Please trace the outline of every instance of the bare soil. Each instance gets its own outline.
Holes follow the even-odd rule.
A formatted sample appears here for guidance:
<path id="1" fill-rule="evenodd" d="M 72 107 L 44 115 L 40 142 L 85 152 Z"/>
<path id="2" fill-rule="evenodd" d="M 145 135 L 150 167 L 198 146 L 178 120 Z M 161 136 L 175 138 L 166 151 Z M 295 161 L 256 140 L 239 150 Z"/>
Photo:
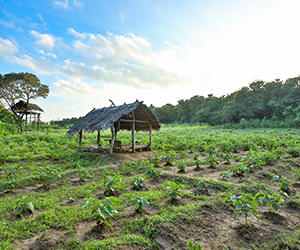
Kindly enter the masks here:
<path id="1" fill-rule="evenodd" d="M 299 232 L 300 224 L 300 208 L 297 204 L 295 207 L 286 205 L 277 212 L 272 212 L 262 206 L 259 210 L 259 214 L 260 220 L 252 215 L 248 217 L 248 223 L 245 223 L 245 218 L 238 218 L 230 206 L 221 203 L 217 205 L 213 204 L 205 206 L 200 210 L 191 216 L 189 220 L 183 220 L 179 217 L 172 223 L 164 223 L 159 226 L 160 232 L 154 239 L 159 249 L 187 249 L 187 240 L 192 238 L 194 242 L 200 242 L 202 249 L 250 249 L 252 244 L 260 245 L 264 243 L 271 243 L 276 240 L 276 235 L 289 236 L 294 233 Z M 76 227 L 76 232 L 71 236 L 62 231 L 52 229 L 16 243 L 15 247 L 20 250 L 31 249 L 51 249 L 64 248 L 64 243 L 72 239 L 78 239 L 79 241 L 100 240 L 107 238 L 120 236 L 125 225 L 125 220 L 133 220 L 137 217 L 141 217 L 145 215 L 152 216 L 158 213 L 157 207 L 149 206 L 145 208 L 142 213 L 136 212 L 133 205 L 127 207 L 118 220 L 112 220 L 112 226 L 108 226 L 103 224 L 98 225 L 93 221 L 81 221 Z M 184 173 L 179 173 L 175 164 L 172 166 L 160 166 L 165 179 L 172 179 L 179 174 L 187 178 L 201 178 L 212 179 L 216 181 L 224 180 L 219 175 L 226 170 L 228 165 L 222 163 L 216 168 L 211 168 L 207 166 L 202 166 L 199 170 L 195 171 L 195 166 L 188 166 Z M 118 166 L 124 164 L 125 161 L 133 161 L 148 160 L 153 157 L 153 152 L 140 152 L 135 154 L 123 153 L 119 153 L 107 157 L 110 166 Z M 196 200 L 184 196 L 179 199 L 171 200 L 168 198 L 159 205 L 178 206 L 182 206 L 188 204 L 194 204 Z M 199 196 L 213 196 L 220 191 L 213 189 L 199 191 L 195 190 L 189 190 Z M 244 177 L 238 178 L 231 177 L 228 182 L 238 185 L 243 183 L 247 184 L 248 174 Z M 264 176 L 263 170 L 257 170 L 251 174 L 254 179 L 265 179 L 269 180 L 268 176 Z M 149 179 L 146 182 L 144 190 L 152 190 L 158 183 Z M 17 190 L 14 192 L 37 192 L 40 186 L 35 186 Z M 124 244 L 118 247 L 118 249 L 144 249 L 137 245 Z M 296 247 L 292 248 L 286 243 L 283 242 L 280 249 L 300 249 L 300 241 Z M 294 195 L 299 194 L 300 188 L 299 183 L 292 186 Z M 278 189 L 275 183 L 265 182 L 275 193 Z M 73 201 L 66 201 L 60 204 L 62 206 L 67 206 Z M 275 165 L 267 165 L 262 168 L 264 169 L 276 167 L 277 162 Z M 72 185 L 81 185 L 75 179 L 71 181 Z M 81 206 L 82 200 L 78 200 L 74 203 Z M 300 157 L 292 159 L 300 164 Z M 27 216 L 36 216 L 36 214 L 32 214 Z M 12 217 L 11 220 L 18 220 Z M 288 172 L 284 173 L 288 176 Z"/>

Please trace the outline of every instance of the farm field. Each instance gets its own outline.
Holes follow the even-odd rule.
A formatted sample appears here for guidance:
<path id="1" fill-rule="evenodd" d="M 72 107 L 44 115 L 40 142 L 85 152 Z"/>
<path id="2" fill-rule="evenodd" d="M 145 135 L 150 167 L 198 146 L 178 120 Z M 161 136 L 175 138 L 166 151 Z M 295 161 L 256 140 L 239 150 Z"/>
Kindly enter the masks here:
<path id="1" fill-rule="evenodd" d="M 64 133 L 11 135 L 0 138 L 0 186 L 0 249 L 196 249 L 200 246 L 204 249 L 300 249 L 300 129 L 255 129 L 241 130 L 219 129 L 208 127 L 179 127 L 164 127 L 159 131 L 153 133 L 153 150 L 133 153 L 117 153 L 113 155 L 93 153 L 82 153 L 77 151 L 77 137 L 67 137 Z M 84 134 L 82 146 L 89 147 L 97 141 L 97 134 Z M 118 132 L 118 140 L 130 144 L 131 134 L 126 132 Z M 140 132 L 136 136 L 137 141 L 147 144 L 149 134 Z M 101 134 L 101 145 L 108 146 L 110 133 L 106 132 Z"/>

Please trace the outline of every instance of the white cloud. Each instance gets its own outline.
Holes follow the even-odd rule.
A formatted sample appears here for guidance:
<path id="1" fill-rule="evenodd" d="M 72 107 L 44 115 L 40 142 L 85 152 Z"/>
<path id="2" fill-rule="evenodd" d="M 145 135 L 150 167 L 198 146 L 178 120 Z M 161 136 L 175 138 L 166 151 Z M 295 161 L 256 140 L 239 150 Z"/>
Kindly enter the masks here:
<path id="1" fill-rule="evenodd" d="M 11 61 L 23 66 L 27 67 L 33 70 L 38 74 L 49 75 L 56 74 L 56 72 L 54 68 L 53 63 L 45 58 L 39 59 L 39 60 L 27 55 L 23 55 L 22 57 L 17 57 L 15 56 L 11 58 Z"/>
<path id="2" fill-rule="evenodd" d="M 186 81 L 185 76 L 178 71 L 180 65 L 173 66 L 175 63 L 180 64 L 179 60 L 174 60 L 176 52 L 173 48 L 157 53 L 152 50 L 151 45 L 145 38 L 140 37 L 130 34 L 128 36 L 114 35 L 108 32 L 107 36 L 75 32 L 72 28 L 68 31 L 78 39 L 73 41 L 73 52 L 82 57 L 82 62 L 73 62 L 63 65 L 61 72 L 69 77 L 88 77 L 100 82 L 106 82 L 129 85 L 137 87 L 148 88 L 154 85 L 165 86 L 172 84 L 178 84 Z"/>
<path id="3" fill-rule="evenodd" d="M 83 7 L 84 5 L 81 1 L 75 0 L 73 0 L 73 3 L 75 7 Z"/>
<path id="4" fill-rule="evenodd" d="M 57 38 L 50 34 L 42 34 L 35 31 L 31 31 L 30 34 L 34 36 L 37 40 L 36 43 L 43 48 L 47 50 L 54 50 L 52 49 L 56 46 L 55 45 Z"/>
<path id="5" fill-rule="evenodd" d="M 61 79 L 56 82 L 53 83 L 53 84 L 59 92 L 63 93 L 63 95 L 67 94 L 68 95 L 78 98 L 78 95 L 95 95 L 96 92 L 97 94 L 97 90 L 94 89 L 87 84 L 82 82 L 72 83 L 72 82 Z"/>
<path id="6" fill-rule="evenodd" d="M 43 17 L 39 12 L 37 15 L 38 17 L 41 21 L 43 25 L 44 29 L 47 29 L 47 25 L 43 18 Z"/>
<path id="7" fill-rule="evenodd" d="M 61 7 L 65 9 L 70 9 L 73 3 L 73 6 L 78 7 L 83 7 L 84 5 L 81 1 L 75 0 L 71 1 L 67 0 L 57 0 L 53 1 L 53 3 L 55 6 Z"/>
<path id="8" fill-rule="evenodd" d="M 70 8 L 69 1 L 67 0 L 63 1 L 53 1 L 53 4 L 56 6 L 62 7 L 62 8 L 66 9 Z"/>
<path id="9" fill-rule="evenodd" d="M 12 22 L 8 22 L 3 20 L 0 20 L 0 24 L 7 28 L 12 28 L 10 29 L 15 28 L 15 26 Z"/>
<path id="10" fill-rule="evenodd" d="M 88 34 L 78 32 L 71 28 L 68 28 L 68 33 L 76 37 L 76 38 L 85 39 L 86 38 Z"/>
<path id="11" fill-rule="evenodd" d="M 14 54 L 18 52 L 18 47 L 12 42 L 10 40 L 4 39 L 0 37 L 0 56 L 6 59 L 7 60 L 11 58 Z"/>
<path id="12" fill-rule="evenodd" d="M 52 53 L 49 52 L 48 54 L 47 52 L 47 56 L 51 57 L 55 59 L 57 59 L 57 58 L 56 54 Z"/>
<path id="13" fill-rule="evenodd" d="M 119 14 L 119 18 L 123 23 L 125 21 L 126 15 L 122 12 L 120 12 Z"/>

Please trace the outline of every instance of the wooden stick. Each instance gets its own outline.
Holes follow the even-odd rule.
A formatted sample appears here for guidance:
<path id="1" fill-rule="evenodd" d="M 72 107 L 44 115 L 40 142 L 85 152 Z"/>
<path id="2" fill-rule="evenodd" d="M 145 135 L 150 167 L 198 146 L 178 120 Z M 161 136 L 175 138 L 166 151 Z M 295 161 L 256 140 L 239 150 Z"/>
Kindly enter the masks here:
<path id="1" fill-rule="evenodd" d="M 26 134 L 28 131 L 28 115 L 26 113 L 26 119 L 25 124 Z"/>
<path id="2" fill-rule="evenodd" d="M 120 122 L 124 122 L 133 123 L 133 122 L 138 123 L 149 123 L 149 121 L 135 120 L 120 119 Z"/>
<path id="3" fill-rule="evenodd" d="M 109 150 L 109 154 L 113 154 L 113 148 L 115 140 L 115 131 L 114 126 L 111 126 L 111 130 L 112 136 L 111 142 Z"/>
<path id="4" fill-rule="evenodd" d="M 132 113 L 133 118 L 132 129 L 132 153 L 135 153 L 135 119 L 134 110 Z"/>
<path id="5" fill-rule="evenodd" d="M 150 145 L 150 149 L 152 152 L 152 126 L 153 125 L 149 124 L 149 145 L 150 143 L 149 147 Z"/>
<path id="6" fill-rule="evenodd" d="M 40 132 L 40 114 L 38 114 L 38 125 L 37 123 L 38 128 L 38 132 Z"/>
<path id="7" fill-rule="evenodd" d="M 97 139 L 97 144 L 99 147 L 100 141 L 100 130 L 98 130 Z"/>
<path id="8" fill-rule="evenodd" d="M 81 146 L 82 136 L 82 130 L 80 130 L 79 133 L 79 146 Z"/>

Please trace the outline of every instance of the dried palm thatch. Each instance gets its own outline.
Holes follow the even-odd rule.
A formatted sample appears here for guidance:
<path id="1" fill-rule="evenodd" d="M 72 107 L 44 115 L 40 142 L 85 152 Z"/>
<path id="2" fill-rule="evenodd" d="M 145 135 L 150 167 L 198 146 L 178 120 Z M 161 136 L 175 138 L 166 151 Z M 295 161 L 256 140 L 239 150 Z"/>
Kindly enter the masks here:
<path id="1" fill-rule="evenodd" d="M 43 112 L 45 111 L 38 106 L 38 105 L 31 103 L 26 104 L 26 102 L 22 100 L 19 101 L 19 102 L 14 105 L 13 105 L 12 109 L 13 109 L 18 113 L 22 113 L 24 112 L 26 114 L 32 113 L 33 114 L 37 112 Z"/>
<path id="2" fill-rule="evenodd" d="M 87 132 L 91 132 L 105 130 L 113 126 L 113 125 L 118 127 L 118 130 L 132 130 L 132 122 L 135 121 L 135 131 L 150 131 L 151 127 L 154 130 L 160 130 L 160 123 L 156 117 L 148 107 L 141 102 L 137 101 L 130 104 L 126 104 L 119 106 L 107 107 L 99 109 L 95 109 L 91 111 L 82 118 L 76 122 L 72 128 L 66 133 L 70 135 L 80 132 L 82 130 Z"/>

